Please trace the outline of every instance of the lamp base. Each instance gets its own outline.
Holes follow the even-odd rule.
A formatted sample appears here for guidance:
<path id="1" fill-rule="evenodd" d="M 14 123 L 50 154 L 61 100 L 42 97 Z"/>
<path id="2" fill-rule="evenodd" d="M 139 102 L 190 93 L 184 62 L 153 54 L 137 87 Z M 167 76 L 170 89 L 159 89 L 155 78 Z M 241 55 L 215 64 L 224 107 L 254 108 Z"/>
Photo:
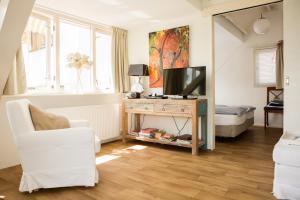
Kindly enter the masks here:
<path id="1" fill-rule="evenodd" d="M 131 92 L 139 93 L 143 93 L 144 89 L 141 83 L 140 82 L 140 77 L 138 77 L 136 82 L 132 85 L 131 90 Z"/>
<path id="2" fill-rule="evenodd" d="M 137 99 L 141 98 L 141 93 L 136 92 L 132 92 L 130 93 L 126 96 L 130 99 Z"/>

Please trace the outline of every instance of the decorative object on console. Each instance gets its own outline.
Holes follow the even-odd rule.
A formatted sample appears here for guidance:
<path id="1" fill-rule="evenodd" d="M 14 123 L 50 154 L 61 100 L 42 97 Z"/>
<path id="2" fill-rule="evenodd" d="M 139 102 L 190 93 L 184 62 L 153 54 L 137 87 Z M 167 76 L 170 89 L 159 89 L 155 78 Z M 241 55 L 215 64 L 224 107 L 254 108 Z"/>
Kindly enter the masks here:
<path id="1" fill-rule="evenodd" d="M 174 134 L 166 133 L 162 135 L 160 139 L 160 140 L 164 141 L 168 141 L 173 142 L 171 141 L 176 141 L 176 136 Z"/>
<path id="2" fill-rule="evenodd" d="M 128 73 L 129 76 L 136 76 L 138 77 L 135 83 L 132 85 L 131 90 L 131 94 L 129 98 L 140 98 L 140 94 L 143 93 L 144 89 L 141 83 L 141 76 L 149 76 L 148 66 L 144 64 L 133 64 L 135 65 L 130 65 Z"/>
<path id="3" fill-rule="evenodd" d="M 183 68 L 189 66 L 189 26 L 180 27 L 166 30 L 149 33 L 149 64 L 150 84 L 150 88 L 161 88 L 163 85 L 163 69 L 176 68 Z"/>
<path id="4" fill-rule="evenodd" d="M 81 74 L 83 69 L 86 68 L 90 68 L 92 64 L 93 63 L 89 60 L 89 56 L 85 55 L 86 54 L 81 54 L 77 52 L 76 53 L 72 53 L 68 54 L 67 59 L 67 66 L 71 68 L 75 68 L 77 71 L 77 83 L 76 88 L 77 90 L 81 90 L 82 89 L 82 85 Z"/>
<path id="5" fill-rule="evenodd" d="M 160 129 L 156 131 L 155 134 L 155 139 L 159 139 L 158 140 L 167 132 L 165 130 L 161 129 Z"/>

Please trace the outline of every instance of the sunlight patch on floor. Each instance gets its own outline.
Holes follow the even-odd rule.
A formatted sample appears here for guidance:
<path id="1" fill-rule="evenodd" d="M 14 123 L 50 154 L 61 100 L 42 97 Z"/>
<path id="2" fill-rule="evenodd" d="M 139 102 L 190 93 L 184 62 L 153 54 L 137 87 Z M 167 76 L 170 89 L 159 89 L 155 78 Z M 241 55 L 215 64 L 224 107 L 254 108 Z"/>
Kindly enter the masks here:
<path id="1" fill-rule="evenodd" d="M 139 145 L 133 145 L 133 146 L 122 149 L 117 149 L 113 150 L 113 153 L 111 153 L 115 155 L 118 154 L 127 154 L 138 151 L 143 150 L 147 148 L 147 146 Z"/>
<path id="2" fill-rule="evenodd" d="M 147 148 L 147 146 L 139 145 L 135 145 L 127 148 L 125 149 L 136 150 L 143 150 Z"/>
<path id="3" fill-rule="evenodd" d="M 122 156 L 119 154 L 127 154 L 138 151 L 143 150 L 147 148 L 147 146 L 139 145 L 136 145 L 122 149 L 112 150 L 114 151 L 110 154 L 97 157 L 96 158 L 96 165 L 99 165 L 119 158 Z"/>
<path id="4" fill-rule="evenodd" d="M 96 160 L 96 165 L 98 165 L 108 162 L 112 160 L 114 160 L 121 157 L 122 156 L 110 155 L 102 155 L 104 156 L 97 157 Z"/>

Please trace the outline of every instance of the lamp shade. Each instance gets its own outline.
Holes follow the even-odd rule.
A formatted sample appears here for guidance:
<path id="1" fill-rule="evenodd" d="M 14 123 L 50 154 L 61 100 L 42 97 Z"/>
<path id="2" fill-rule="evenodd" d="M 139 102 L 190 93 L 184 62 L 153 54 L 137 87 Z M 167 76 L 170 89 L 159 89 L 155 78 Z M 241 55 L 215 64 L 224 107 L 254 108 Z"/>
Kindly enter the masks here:
<path id="1" fill-rule="evenodd" d="M 133 64 L 129 66 L 128 76 L 129 75 L 130 76 L 149 76 L 148 67 L 147 65 L 143 64 Z"/>
<path id="2" fill-rule="evenodd" d="M 269 20 L 265 18 L 260 18 L 258 19 L 254 22 L 253 27 L 254 32 L 261 35 L 267 33 L 269 31 L 271 24 Z"/>

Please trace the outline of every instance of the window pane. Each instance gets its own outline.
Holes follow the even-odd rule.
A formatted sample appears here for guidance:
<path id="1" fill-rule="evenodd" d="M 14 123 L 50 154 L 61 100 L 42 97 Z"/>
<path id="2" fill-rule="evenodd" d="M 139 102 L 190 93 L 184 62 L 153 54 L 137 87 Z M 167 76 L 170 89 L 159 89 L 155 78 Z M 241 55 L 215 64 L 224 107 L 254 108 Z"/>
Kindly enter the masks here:
<path id="1" fill-rule="evenodd" d="M 71 90 L 76 89 L 77 77 L 77 70 L 73 68 L 67 67 L 67 54 L 79 52 L 77 53 L 88 55 L 90 58 L 91 54 L 91 37 L 90 28 L 86 26 L 82 26 L 70 23 L 65 21 L 61 21 L 60 24 L 60 84 L 63 85 L 66 90 Z M 91 68 L 84 68 L 81 73 L 81 80 L 83 89 L 86 90 L 91 89 L 92 84 L 91 83 Z"/>
<path id="2" fill-rule="evenodd" d="M 26 74 L 27 83 L 27 87 L 44 87 L 48 85 L 50 81 L 50 77 L 47 59 L 48 54 L 47 49 L 48 32 L 49 22 L 39 18 L 35 17 L 30 17 L 25 30 L 23 34 L 22 41 L 22 48 L 24 59 Z"/>
<path id="3" fill-rule="evenodd" d="M 112 40 L 111 39 L 111 35 L 104 34 L 99 32 L 96 32 L 96 72 L 97 88 L 103 90 L 112 90 L 112 72 L 111 53 L 111 44 Z"/>
<path id="4" fill-rule="evenodd" d="M 262 49 L 256 50 L 255 54 L 256 74 L 256 81 L 257 85 L 264 86 L 270 86 L 275 85 L 276 81 L 276 48 L 270 48 L 266 49 Z"/>

